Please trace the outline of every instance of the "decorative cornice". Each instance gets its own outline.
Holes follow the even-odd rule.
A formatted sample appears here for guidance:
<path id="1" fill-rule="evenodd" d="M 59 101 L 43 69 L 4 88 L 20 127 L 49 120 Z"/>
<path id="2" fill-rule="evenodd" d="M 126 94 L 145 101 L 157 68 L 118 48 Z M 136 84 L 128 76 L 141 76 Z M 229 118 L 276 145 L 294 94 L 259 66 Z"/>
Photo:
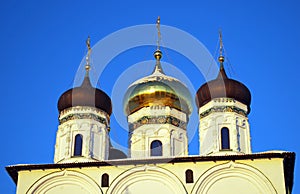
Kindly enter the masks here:
<path id="1" fill-rule="evenodd" d="M 64 117 L 64 115 L 70 114 L 70 113 L 74 112 L 78 113 L 79 112 L 84 112 L 88 111 L 89 112 L 93 112 L 95 114 L 102 114 L 106 116 L 104 117 L 109 117 L 109 116 L 106 112 L 94 107 L 84 106 L 74 106 L 76 107 L 71 107 L 64 110 L 60 112 L 59 117 L 59 118 Z"/>
<path id="2" fill-rule="evenodd" d="M 136 121 L 137 122 L 129 123 L 129 128 L 130 132 L 143 125 L 150 124 L 170 124 L 175 126 L 186 130 L 187 124 L 186 122 L 179 120 L 179 119 L 172 116 L 143 116 L 143 117 Z"/>
<path id="3" fill-rule="evenodd" d="M 105 125 L 107 125 L 108 124 L 106 119 L 92 113 L 72 113 L 74 114 L 70 114 L 66 116 L 61 119 L 59 119 L 59 124 L 62 124 L 68 121 L 72 120 L 85 119 L 89 119 L 97 121 Z"/>
<path id="4" fill-rule="evenodd" d="M 247 117 L 247 112 L 242 109 L 235 106 L 217 106 L 213 107 L 205 111 L 200 114 L 200 119 L 205 117 L 212 113 L 217 112 L 233 112 L 241 115 Z"/>
<path id="5" fill-rule="evenodd" d="M 214 156 L 187 156 L 171 158 L 166 157 L 158 157 L 138 159 L 132 159 L 130 158 L 118 160 L 91 162 L 66 163 L 52 164 L 30 164 L 32 165 L 24 164 L 20 165 L 6 166 L 6 170 L 14 181 L 16 185 L 18 181 L 18 172 L 26 170 L 26 171 L 56 169 L 64 169 L 85 168 L 98 167 L 113 166 L 140 165 L 150 164 L 153 165 L 171 163 L 171 164 L 178 163 L 189 163 L 198 164 L 207 161 L 211 162 L 222 161 L 226 161 L 233 160 L 231 161 L 244 160 L 250 160 L 252 161 L 257 159 L 261 160 L 262 159 L 283 158 L 284 160 L 284 173 L 286 178 L 291 181 L 288 185 L 292 188 L 293 181 L 292 183 L 294 172 L 295 156 L 295 152 L 262 152 L 264 153 L 246 154 L 236 155 Z"/>

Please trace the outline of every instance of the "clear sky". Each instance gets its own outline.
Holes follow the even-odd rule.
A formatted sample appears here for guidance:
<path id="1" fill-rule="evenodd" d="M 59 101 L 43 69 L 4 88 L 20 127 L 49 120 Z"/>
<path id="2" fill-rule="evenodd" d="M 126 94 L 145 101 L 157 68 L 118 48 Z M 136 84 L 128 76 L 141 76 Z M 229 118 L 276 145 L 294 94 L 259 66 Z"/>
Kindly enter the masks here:
<path id="1" fill-rule="evenodd" d="M 189 33 L 203 43 L 214 57 L 218 39 L 218 31 L 221 27 L 227 56 L 231 62 L 226 64 L 226 70 L 231 77 L 245 83 L 252 93 L 251 112 L 249 116 L 253 152 L 272 150 L 285 150 L 300 153 L 299 133 L 300 90 L 299 92 L 300 76 L 299 60 L 300 44 L 300 3 L 295 0 L 286 1 L 266 0 L 244 1 L 240 0 L 216 1 L 83 1 L 35 1 L 31 0 L 25 1 L 10 0 L 0 3 L 0 34 L 1 72 L 0 80 L 2 84 L 0 107 L 1 107 L 1 122 L 2 138 L 0 145 L 3 151 L 0 162 L 0 171 L 1 193 L 11 194 L 15 192 L 15 185 L 4 169 L 5 166 L 15 164 L 26 164 L 53 163 L 55 139 L 58 122 L 57 100 L 62 93 L 71 87 L 81 61 L 86 53 L 85 40 L 89 34 L 93 45 L 115 31 L 135 25 L 154 24 L 158 15 L 162 24 L 175 27 Z M 98 84 L 111 97 L 116 84 L 123 71 L 142 61 L 153 60 L 152 54 L 154 47 L 142 47 L 128 50 L 115 57 L 107 66 Z M 196 90 L 206 81 L 200 72 L 193 71 L 194 65 L 183 56 L 171 50 L 162 59 L 182 70 L 188 77 Z M 126 132 L 117 123 L 113 114 L 111 133 L 113 140 L 127 143 Z M 300 170 L 296 159 L 294 186 L 293 193 L 300 193 Z M 196 135 L 189 148 L 191 154 L 197 154 L 199 149 Z M 114 48 L 114 45 L 108 45 L 107 52 Z M 113 111 L 122 110 L 115 106 Z M 114 105 L 123 103 L 114 101 Z"/>

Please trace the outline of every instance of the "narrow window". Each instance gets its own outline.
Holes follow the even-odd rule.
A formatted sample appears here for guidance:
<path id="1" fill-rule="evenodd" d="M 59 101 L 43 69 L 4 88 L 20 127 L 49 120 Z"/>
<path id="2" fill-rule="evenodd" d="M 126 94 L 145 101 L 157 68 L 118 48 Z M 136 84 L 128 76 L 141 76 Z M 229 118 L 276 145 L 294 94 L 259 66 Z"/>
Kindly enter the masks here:
<path id="1" fill-rule="evenodd" d="M 162 145 L 161 141 L 157 140 L 153 140 L 155 141 L 152 141 L 151 146 L 151 156 L 162 156 Z"/>
<path id="2" fill-rule="evenodd" d="M 77 134 L 75 137 L 74 148 L 74 156 L 81 156 L 82 154 L 82 136 L 81 134 Z"/>
<path id="3" fill-rule="evenodd" d="M 194 182 L 193 177 L 193 171 L 189 169 L 188 170 L 187 169 L 185 173 L 186 183 L 193 183 Z"/>
<path id="4" fill-rule="evenodd" d="M 105 174 L 102 175 L 101 180 L 101 187 L 109 187 L 109 175 L 105 173 Z"/>
<path id="5" fill-rule="evenodd" d="M 227 127 L 223 127 L 221 130 L 221 142 L 222 150 L 225 149 L 230 149 L 230 145 L 229 134 L 229 129 Z"/>

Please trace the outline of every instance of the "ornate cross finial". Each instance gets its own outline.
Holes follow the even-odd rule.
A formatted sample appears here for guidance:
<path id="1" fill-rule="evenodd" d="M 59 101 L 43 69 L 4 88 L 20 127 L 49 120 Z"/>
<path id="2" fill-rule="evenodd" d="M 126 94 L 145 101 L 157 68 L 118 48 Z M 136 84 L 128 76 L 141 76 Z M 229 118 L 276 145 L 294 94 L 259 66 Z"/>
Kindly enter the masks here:
<path id="1" fill-rule="evenodd" d="M 85 67 L 87 74 L 90 69 L 90 58 L 91 50 L 90 41 L 90 37 L 89 35 L 86 41 L 86 45 L 88 49 L 88 52 L 86 58 L 86 63 Z"/>
<path id="2" fill-rule="evenodd" d="M 158 32 L 157 47 L 156 51 L 154 52 L 154 56 L 156 60 L 156 63 L 155 68 L 153 72 L 153 73 L 158 72 L 164 74 L 164 73 L 161 66 L 160 60 L 162 57 L 162 52 L 160 50 L 161 33 L 160 30 L 160 17 L 158 16 L 156 23 L 157 30 Z"/>
<path id="3" fill-rule="evenodd" d="M 158 16 L 156 23 L 156 25 L 158 32 L 157 46 L 157 50 L 161 49 L 160 48 L 161 35 L 160 30 L 160 16 Z"/>
<path id="4" fill-rule="evenodd" d="M 220 46 L 219 51 L 219 55 L 222 56 L 223 52 L 223 45 L 222 36 L 222 32 L 220 28 L 219 33 L 219 38 Z"/>
<path id="5" fill-rule="evenodd" d="M 86 41 L 86 44 L 89 52 L 91 50 L 90 43 L 90 37 L 89 35 Z"/>
<path id="6" fill-rule="evenodd" d="M 224 52 L 223 46 L 222 33 L 221 28 L 219 31 L 219 39 L 220 43 L 219 54 L 219 58 L 218 59 L 221 64 L 222 65 L 224 61 L 223 51 Z"/>

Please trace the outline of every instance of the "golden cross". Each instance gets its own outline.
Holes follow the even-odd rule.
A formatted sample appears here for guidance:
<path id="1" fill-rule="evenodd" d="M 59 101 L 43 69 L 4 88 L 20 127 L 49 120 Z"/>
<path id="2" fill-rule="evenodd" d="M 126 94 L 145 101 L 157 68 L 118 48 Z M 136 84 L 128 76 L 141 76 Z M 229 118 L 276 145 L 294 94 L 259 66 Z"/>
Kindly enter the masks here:
<path id="1" fill-rule="evenodd" d="M 160 16 L 158 16 L 157 20 L 156 25 L 158 32 L 157 48 L 159 51 L 160 45 L 161 36 L 160 27 Z"/>
<path id="2" fill-rule="evenodd" d="M 222 32 L 220 28 L 219 32 L 220 46 L 220 50 L 219 53 L 221 57 L 223 53 L 223 45 L 222 36 Z"/>
<path id="3" fill-rule="evenodd" d="M 86 58 L 86 63 L 85 68 L 87 72 L 90 70 L 90 58 L 91 50 L 90 41 L 90 37 L 89 35 L 86 41 L 86 43 L 88 50 L 88 52 Z"/>
<path id="4" fill-rule="evenodd" d="M 90 37 L 89 35 L 86 41 L 86 43 L 88 50 L 91 50 L 90 43 Z"/>

